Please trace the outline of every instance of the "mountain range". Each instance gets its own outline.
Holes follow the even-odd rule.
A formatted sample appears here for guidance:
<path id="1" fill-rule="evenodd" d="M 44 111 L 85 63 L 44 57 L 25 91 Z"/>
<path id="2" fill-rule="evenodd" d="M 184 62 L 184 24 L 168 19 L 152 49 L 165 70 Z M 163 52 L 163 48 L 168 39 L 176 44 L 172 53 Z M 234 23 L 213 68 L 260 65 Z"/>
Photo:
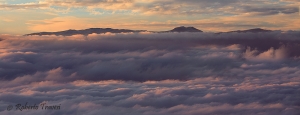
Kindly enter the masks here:
<path id="1" fill-rule="evenodd" d="M 203 32 L 203 31 L 198 29 L 194 27 L 189 27 L 182 26 L 178 27 L 175 27 L 174 29 L 167 31 L 159 31 L 153 32 L 155 31 L 139 30 L 121 29 L 103 28 L 92 28 L 81 30 L 69 30 L 54 32 L 42 32 L 27 34 L 24 36 L 40 35 L 38 36 L 47 35 L 53 35 L 60 36 L 58 35 L 65 36 L 70 36 L 79 34 L 82 35 L 97 34 L 112 33 L 134 33 L 147 32 L 160 33 L 177 32 Z M 248 32 L 253 33 L 268 32 L 272 32 L 272 30 L 267 30 L 259 28 L 255 28 L 253 29 L 245 30 L 241 30 L 226 32 L 221 32 L 216 34 L 227 33 L 246 33 Z"/>

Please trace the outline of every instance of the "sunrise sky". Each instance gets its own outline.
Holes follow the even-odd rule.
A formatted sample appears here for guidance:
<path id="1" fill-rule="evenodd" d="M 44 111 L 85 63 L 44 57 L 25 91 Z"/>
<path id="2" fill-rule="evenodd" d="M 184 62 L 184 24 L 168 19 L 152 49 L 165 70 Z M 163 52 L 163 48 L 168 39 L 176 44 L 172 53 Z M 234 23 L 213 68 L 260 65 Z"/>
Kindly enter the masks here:
<path id="1" fill-rule="evenodd" d="M 300 0 L 0 0 L 0 34 L 24 34 L 33 32 L 48 31 L 57 31 L 71 29 L 83 29 L 95 27 L 100 28 L 108 27 L 113 28 L 140 29 L 156 31 L 163 30 L 168 30 L 180 25 L 189 26 L 193 26 L 204 31 L 212 31 L 210 32 L 255 28 L 259 27 L 262 28 L 280 30 L 300 30 L 300 17 L 299 12 Z"/>
<path id="2" fill-rule="evenodd" d="M 0 115 L 300 115 L 300 12 L 299 14 L 300 0 L 0 0 Z M 45 104 L 50 107 L 59 106 L 59 109 L 43 109 Z M 151 31 L 132 31 L 119 29 L 144 30 Z M 70 29 L 87 29 L 82 31 L 68 30 Z M 115 28 L 113 29 L 94 29 L 96 28 Z"/>

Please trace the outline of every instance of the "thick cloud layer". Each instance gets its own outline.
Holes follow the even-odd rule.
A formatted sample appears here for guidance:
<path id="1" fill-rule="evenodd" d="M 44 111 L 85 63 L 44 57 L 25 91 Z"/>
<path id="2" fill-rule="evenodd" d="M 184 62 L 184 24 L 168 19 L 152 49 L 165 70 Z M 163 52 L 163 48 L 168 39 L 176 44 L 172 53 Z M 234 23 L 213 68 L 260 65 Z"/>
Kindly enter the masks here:
<path id="1" fill-rule="evenodd" d="M 157 115 L 197 115 L 201 114 L 207 115 L 230 114 L 234 115 L 245 114 L 280 114 L 295 115 L 299 114 L 300 101 L 300 63 L 299 59 L 300 33 L 292 31 L 286 32 L 276 31 L 264 33 L 224 33 L 220 34 L 208 33 L 171 33 L 107 34 L 83 36 L 79 35 L 66 37 L 60 36 L 0 36 L 3 40 L 0 43 L 0 114 L 87 114 L 96 115 L 100 114 Z M 24 106 L 27 101 L 29 105 L 45 103 L 49 105 L 61 105 L 61 110 L 16 110 L 15 105 L 20 103 Z M 13 110 L 7 111 L 7 105 L 13 105 Z"/>

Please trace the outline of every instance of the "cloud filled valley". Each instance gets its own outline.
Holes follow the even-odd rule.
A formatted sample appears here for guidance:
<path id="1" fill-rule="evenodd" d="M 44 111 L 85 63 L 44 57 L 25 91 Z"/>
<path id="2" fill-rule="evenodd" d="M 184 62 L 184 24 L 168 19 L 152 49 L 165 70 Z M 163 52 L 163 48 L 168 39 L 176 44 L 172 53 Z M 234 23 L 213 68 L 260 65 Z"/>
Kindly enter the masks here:
<path id="1" fill-rule="evenodd" d="M 191 33 L 187 32 L 179 33 L 124 33 L 112 34 L 114 33 L 65 36 L 20 36 L 0 35 L 0 114 L 6 115 L 11 114 L 25 114 L 29 115 L 36 114 L 82 114 L 97 115 L 101 114 L 150 115 L 218 115 L 222 114 L 235 115 L 243 114 L 248 115 L 256 114 L 261 115 L 267 114 L 290 115 L 298 115 L 300 107 L 300 33 L 296 31 L 273 31 L 261 33 Z M 19 111 L 14 108 L 11 112 L 6 110 L 7 105 L 24 104 L 27 102 L 32 105 L 45 102 L 50 105 L 61 105 L 61 110 L 27 110 Z"/>

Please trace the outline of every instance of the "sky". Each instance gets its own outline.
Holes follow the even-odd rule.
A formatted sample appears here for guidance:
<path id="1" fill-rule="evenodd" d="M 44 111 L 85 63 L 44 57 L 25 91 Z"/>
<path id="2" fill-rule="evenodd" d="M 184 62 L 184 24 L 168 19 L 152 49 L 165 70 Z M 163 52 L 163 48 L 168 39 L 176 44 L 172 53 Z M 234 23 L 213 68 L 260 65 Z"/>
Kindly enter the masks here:
<path id="1" fill-rule="evenodd" d="M 203 31 L 216 32 L 220 32 L 234 30 L 256 28 L 263 28 L 275 30 L 300 30 L 300 16 L 299 12 L 300 2 L 299 0 L 0 0 L 0 34 L 5 34 L 20 35 L 34 32 L 49 31 L 58 31 L 71 29 L 104 28 L 138 29 L 155 31 L 168 30 L 178 26 L 193 26 Z"/>

